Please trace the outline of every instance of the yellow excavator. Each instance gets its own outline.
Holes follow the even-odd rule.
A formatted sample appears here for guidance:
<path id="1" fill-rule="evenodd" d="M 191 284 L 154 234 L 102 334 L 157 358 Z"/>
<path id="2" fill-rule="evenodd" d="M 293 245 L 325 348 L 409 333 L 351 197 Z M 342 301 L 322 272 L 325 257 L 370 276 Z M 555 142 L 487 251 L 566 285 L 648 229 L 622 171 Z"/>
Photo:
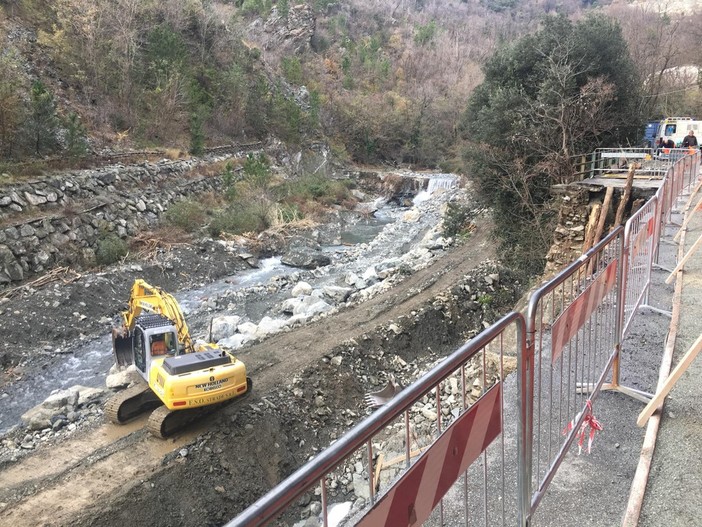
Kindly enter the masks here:
<path id="1" fill-rule="evenodd" d="M 215 344 L 194 344 L 180 306 L 173 296 L 137 278 L 133 284 L 127 310 L 122 313 L 119 321 L 112 330 L 113 349 L 116 362 L 120 367 L 134 364 L 142 379 L 139 383 L 113 396 L 106 402 L 105 413 L 112 422 L 122 424 L 147 411 L 152 410 L 147 426 L 148 430 L 157 437 L 165 438 L 180 430 L 190 423 L 233 399 L 251 391 L 252 381 L 246 375 L 245 365 L 235 357 Z"/>

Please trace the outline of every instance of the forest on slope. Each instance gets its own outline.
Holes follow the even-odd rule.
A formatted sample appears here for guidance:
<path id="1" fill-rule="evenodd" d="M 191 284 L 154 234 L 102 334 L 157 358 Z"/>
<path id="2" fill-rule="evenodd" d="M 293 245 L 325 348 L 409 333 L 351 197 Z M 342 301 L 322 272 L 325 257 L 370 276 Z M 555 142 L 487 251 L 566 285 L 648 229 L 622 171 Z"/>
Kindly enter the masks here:
<path id="1" fill-rule="evenodd" d="M 460 124 L 469 96 L 484 79 L 482 67 L 498 48 L 536 30 L 545 15 L 563 14 L 575 20 L 594 10 L 619 21 L 636 69 L 634 83 L 643 87 L 640 116 L 700 113 L 700 101 L 678 66 L 696 65 L 698 54 L 684 51 L 696 49 L 702 29 L 699 20 L 684 14 L 668 15 L 645 5 L 614 4 L 602 6 L 574 0 L 396 0 L 381 2 L 366 0 L 318 0 L 297 4 L 284 0 L 185 1 L 99 0 L 60 0 L 49 3 L 32 0 L 2 0 L 0 14 L 0 161 L 18 160 L 63 151 L 76 155 L 103 146 L 173 146 L 197 153 L 205 145 L 275 136 L 290 146 L 324 138 L 339 157 L 358 162 L 386 162 L 457 168 L 465 135 Z"/>

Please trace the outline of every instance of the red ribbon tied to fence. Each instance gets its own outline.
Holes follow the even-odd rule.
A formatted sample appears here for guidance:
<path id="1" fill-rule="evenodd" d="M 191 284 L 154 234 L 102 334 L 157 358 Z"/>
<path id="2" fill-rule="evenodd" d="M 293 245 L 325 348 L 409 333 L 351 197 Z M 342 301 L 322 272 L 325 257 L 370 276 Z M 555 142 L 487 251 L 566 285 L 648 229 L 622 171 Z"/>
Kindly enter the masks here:
<path id="1" fill-rule="evenodd" d="M 579 452 L 580 456 L 586 435 L 588 436 L 587 453 L 590 454 L 592 442 L 597 431 L 602 431 L 604 426 L 596 419 L 592 412 L 592 405 L 591 400 L 587 400 L 584 419 L 577 433 Z M 563 431 L 563 435 L 567 435 L 574 427 L 575 418 L 567 424 L 567 425 Z"/>

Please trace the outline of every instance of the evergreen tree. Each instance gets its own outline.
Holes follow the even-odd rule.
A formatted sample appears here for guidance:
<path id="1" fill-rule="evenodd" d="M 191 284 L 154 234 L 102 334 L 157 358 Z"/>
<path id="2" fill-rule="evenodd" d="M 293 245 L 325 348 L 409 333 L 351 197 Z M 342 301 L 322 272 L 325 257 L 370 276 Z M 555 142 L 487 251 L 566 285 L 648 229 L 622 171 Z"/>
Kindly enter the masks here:
<path id="1" fill-rule="evenodd" d="M 87 135 L 86 130 L 79 117 L 75 112 L 71 112 L 68 117 L 65 123 L 66 133 L 66 149 L 69 156 L 74 157 L 82 157 L 88 152 Z"/>
<path id="2" fill-rule="evenodd" d="M 596 147 L 623 144 L 637 135 L 641 125 L 638 76 L 617 23 L 603 16 L 595 15 L 574 23 L 562 16 L 547 18 L 541 30 L 497 51 L 484 67 L 485 80 L 470 96 L 464 118 L 464 130 L 468 145 L 463 155 L 468 171 L 478 183 L 480 197 L 493 208 L 498 237 L 502 241 L 503 257 L 533 272 L 540 270 L 546 250 L 551 243 L 550 212 L 549 205 L 551 184 L 568 181 L 572 173 L 571 160 L 574 155 L 588 153 Z"/>
<path id="3" fill-rule="evenodd" d="M 32 87 L 31 94 L 31 112 L 28 120 L 26 124 L 26 130 L 29 137 L 32 148 L 37 155 L 42 155 L 49 152 L 55 151 L 58 145 L 57 135 L 59 130 L 59 120 L 56 114 L 56 107 L 53 95 L 49 92 L 41 81 L 35 81 Z"/>

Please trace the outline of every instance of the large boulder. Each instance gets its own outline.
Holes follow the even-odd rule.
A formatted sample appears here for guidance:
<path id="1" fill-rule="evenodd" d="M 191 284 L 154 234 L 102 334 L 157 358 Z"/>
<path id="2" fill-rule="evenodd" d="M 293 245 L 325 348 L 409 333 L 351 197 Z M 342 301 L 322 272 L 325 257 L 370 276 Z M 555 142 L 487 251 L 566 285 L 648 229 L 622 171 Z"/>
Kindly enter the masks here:
<path id="1" fill-rule="evenodd" d="M 280 259 L 283 264 L 304 269 L 314 269 L 328 265 L 331 263 L 330 257 L 319 250 L 306 247 L 293 247 Z"/>
<path id="2" fill-rule="evenodd" d="M 256 323 L 250 322 L 245 322 L 240 324 L 237 329 L 239 333 L 252 337 L 256 333 L 257 327 Z"/>
<path id="3" fill-rule="evenodd" d="M 290 294 L 294 297 L 304 296 L 308 296 L 312 294 L 313 289 L 311 285 L 307 282 L 301 281 L 294 286 Z"/>
<path id="4" fill-rule="evenodd" d="M 307 296 L 301 298 L 300 302 L 296 304 L 293 310 L 293 315 L 302 316 L 309 318 L 317 314 L 327 312 L 333 309 L 333 307 L 317 296 Z"/>
<path id="5" fill-rule="evenodd" d="M 216 317 L 212 320 L 211 333 L 211 338 L 213 342 L 218 342 L 222 339 L 229 337 L 235 334 L 237 330 L 237 326 L 241 323 L 241 317 L 236 315 L 229 315 Z"/>
<path id="6" fill-rule="evenodd" d="M 351 288 L 344 287 L 338 286 L 323 286 L 323 294 L 337 304 L 345 302 L 353 291 Z"/>
<path id="7" fill-rule="evenodd" d="M 264 337 L 270 334 L 275 333 L 281 330 L 285 325 L 285 320 L 279 319 L 273 319 L 270 317 L 264 317 L 259 323 L 255 335 L 258 337 Z"/>
<path id="8" fill-rule="evenodd" d="M 245 343 L 253 338 L 252 334 L 237 333 L 218 341 L 218 345 L 224 348 L 235 350 L 241 347 Z"/>
<path id="9" fill-rule="evenodd" d="M 78 385 L 62 390 L 56 390 L 49 395 L 43 402 L 24 413 L 21 418 L 24 424 L 31 430 L 40 430 L 52 427 L 57 419 L 67 420 L 65 416 L 72 412 L 75 412 L 77 408 L 99 400 L 104 396 L 105 391 L 98 388 L 91 388 Z"/>
<path id="10" fill-rule="evenodd" d="M 0 282 L 19 281 L 23 280 L 24 276 L 24 272 L 22 267 L 17 260 L 10 248 L 5 245 L 0 245 L 0 274 L 5 278 L 0 278 Z"/>
<path id="11" fill-rule="evenodd" d="M 121 369 L 109 374 L 106 378 L 106 384 L 107 388 L 118 390 L 126 387 L 133 382 L 137 382 L 141 378 L 135 365 L 132 364 L 126 368 Z"/>

